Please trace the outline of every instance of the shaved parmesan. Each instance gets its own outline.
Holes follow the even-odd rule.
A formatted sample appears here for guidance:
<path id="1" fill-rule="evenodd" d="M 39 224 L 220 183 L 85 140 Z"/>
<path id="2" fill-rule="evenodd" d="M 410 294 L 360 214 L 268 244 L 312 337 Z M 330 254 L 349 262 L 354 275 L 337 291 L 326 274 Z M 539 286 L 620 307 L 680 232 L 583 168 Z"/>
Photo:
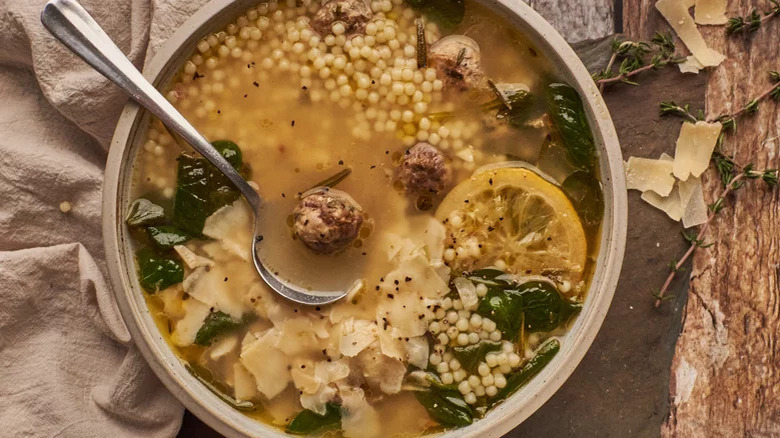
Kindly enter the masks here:
<path id="1" fill-rule="evenodd" d="M 290 387 L 281 393 L 273 399 L 269 400 L 259 397 L 264 409 L 272 418 L 271 423 L 277 425 L 282 426 L 286 426 L 295 415 L 302 410 L 298 399 L 299 393 Z"/>
<path id="2" fill-rule="evenodd" d="M 684 62 L 678 64 L 678 67 L 681 73 L 691 73 L 698 74 L 700 70 L 705 67 L 692 55 L 688 56 Z"/>
<path id="3" fill-rule="evenodd" d="M 206 219 L 202 233 L 206 236 L 218 240 L 224 249 L 241 258 L 246 261 L 251 260 L 251 246 L 252 214 L 248 206 L 242 198 L 229 205 L 222 207 Z"/>
<path id="4" fill-rule="evenodd" d="M 233 370 L 234 394 L 237 401 L 245 401 L 253 399 L 257 395 L 257 390 L 254 378 L 239 361 L 233 364 Z"/>
<path id="5" fill-rule="evenodd" d="M 350 373 L 350 368 L 346 358 L 334 361 L 320 361 L 315 364 L 315 376 L 326 384 L 338 381 L 347 378 Z"/>
<path id="6" fill-rule="evenodd" d="M 726 14 L 727 0 L 695 0 L 695 21 L 697 24 L 710 25 L 719 25 L 726 24 L 728 20 Z"/>
<path id="7" fill-rule="evenodd" d="M 719 122 L 709 123 L 702 121 L 692 124 L 687 122 L 683 124 L 676 145 L 675 155 L 673 169 L 674 176 L 683 181 L 687 180 L 689 176 L 698 177 L 706 170 L 715 147 L 722 127 Z"/>
<path id="8" fill-rule="evenodd" d="M 233 335 L 225 338 L 217 342 L 216 344 L 209 348 L 209 357 L 213 360 L 217 360 L 232 352 L 238 344 L 238 339 L 237 335 Z"/>
<path id="9" fill-rule="evenodd" d="M 709 211 L 703 196 L 703 191 L 700 178 L 689 178 L 688 180 L 679 182 L 680 199 L 682 204 L 683 212 L 682 218 L 683 226 L 687 228 L 705 223 L 708 218 Z"/>
<path id="10" fill-rule="evenodd" d="M 229 315 L 239 321 L 249 306 L 245 305 L 244 295 L 247 289 L 242 286 L 248 283 L 240 280 L 247 274 L 236 269 L 224 269 L 220 266 L 216 266 L 207 271 L 203 267 L 196 270 L 185 279 L 184 286 L 185 291 L 192 297 Z"/>
<path id="11" fill-rule="evenodd" d="M 374 438 L 380 436 L 380 421 L 378 413 L 365 399 L 365 394 L 363 390 L 359 388 L 348 388 L 344 387 L 340 389 L 340 394 L 342 401 L 342 430 L 345 437 L 350 438 Z"/>
<path id="12" fill-rule="evenodd" d="M 342 335 L 339 346 L 341 354 L 350 357 L 354 357 L 377 339 L 377 327 L 375 323 L 367 320 L 357 320 L 350 318 L 342 323 Z"/>
<path id="13" fill-rule="evenodd" d="M 682 206 L 680 200 L 679 192 L 676 186 L 669 195 L 665 197 L 663 197 L 651 191 L 642 192 L 641 199 L 654 207 L 663 211 L 672 219 L 675 221 L 679 221 L 682 216 Z"/>
<path id="14" fill-rule="evenodd" d="M 674 178 L 671 174 L 673 169 L 673 163 L 665 160 L 658 160 L 634 157 L 630 157 L 625 167 L 626 171 L 626 181 L 628 189 L 635 189 L 643 192 L 651 190 L 661 196 L 668 196 L 672 190 L 674 185 Z"/>
<path id="15" fill-rule="evenodd" d="M 469 280 L 463 277 L 458 277 L 453 281 L 465 310 L 476 310 L 479 303 L 479 298 L 477 294 L 475 285 Z"/>
<path id="16" fill-rule="evenodd" d="M 387 330 L 378 330 L 380 345 L 380 349 L 383 354 L 387 356 L 399 359 L 406 359 L 406 350 L 405 343 L 399 332 L 396 328 L 388 326 Z"/>
<path id="17" fill-rule="evenodd" d="M 390 357 L 381 353 L 378 348 L 372 346 L 362 351 L 357 357 L 358 363 L 368 384 L 373 388 L 377 389 L 386 394 L 395 394 L 401 391 L 401 388 L 407 369 L 402 360 Z"/>
<path id="18" fill-rule="evenodd" d="M 187 346 L 193 344 L 197 333 L 203 324 L 204 321 L 210 312 L 210 307 L 196 299 L 188 299 L 183 302 L 182 306 L 184 313 L 184 317 L 176 322 L 171 338 L 174 344 L 178 346 Z"/>
<path id="19" fill-rule="evenodd" d="M 406 342 L 406 346 L 408 361 L 408 363 L 420 369 L 426 369 L 428 365 L 429 351 L 429 344 L 427 338 L 423 335 L 418 337 L 411 338 Z"/>
<path id="20" fill-rule="evenodd" d="M 704 39 L 695 24 L 693 19 L 688 12 L 688 8 L 684 2 L 679 0 L 660 0 L 656 3 L 656 7 L 662 15 L 669 23 L 679 37 L 688 48 L 696 59 L 705 67 L 713 67 L 719 65 L 725 58 L 722 54 L 708 47 Z"/>
<path id="21" fill-rule="evenodd" d="M 291 376 L 295 387 L 305 393 L 312 394 L 316 393 L 320 387 L 320 380 L 315 377 L 314 361 L 307 359 L 294 359 L 291 371 Z"/>
<path id="22" fill-rule="evenodd" d="M 312 394 L 302 393 L 300 396 L 300 401 L 303 408 L 314 412 L 320 415 L 325 415 L 327 410 L 326 404 L 335 398 L 337 393 L 337 389 L 323 384 L 316 393 Z"/>
<path id="23" fill-rule="evenodd" d="M 278 342 L 281 337 L 279 331 L 274 327 L 265 332 L 254 342 L 248 345 L 240 354 L 241 362 L 248 371 L 254 376 L 257 388 L 266 398 L 271 399 L 280 394 L 287 386 L 291 379 L 290 370 L 291 364 L 289 358 L 277 348 Z"/>
<path id="24" fill-rule="evenodd" d="M 676 184 L 668 196 L 663 197 L 652 191 L 647 191 L 641 194 L 641 199 L 654 207 L 663 211 L 672 219 L 676 221 L 680 221 L 682 214 L 682 206 L 680 199 L 678 185 Z M 665 153 L 661 153 L 660 160 L 665 161 L 672 162 L 674 158 Z"/>
<path id="25" fill-rule="evenodd" d="M 213 266 L 214 262 L 208 258 L 200 256 L 196 254 L 184 245 L 175 245 L 174 249 L 190 269 L 194 269 L 205 266 Z"/>

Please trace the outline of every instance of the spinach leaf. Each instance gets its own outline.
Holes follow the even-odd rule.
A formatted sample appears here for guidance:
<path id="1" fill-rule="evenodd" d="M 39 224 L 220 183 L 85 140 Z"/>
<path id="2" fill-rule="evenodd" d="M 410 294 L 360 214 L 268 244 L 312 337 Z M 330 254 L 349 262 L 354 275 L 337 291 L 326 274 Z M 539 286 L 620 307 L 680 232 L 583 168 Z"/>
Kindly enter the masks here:
<path id="1" fill-rule="evenodd" d="M 211 143 L 218 152 L 237 170 L 241 171 L 243 167 L 243 157 L 242 152 L 236 143 L 229 140 L 218 140 Z"/>
<path id="2" fill-rule="evenodd" d="M 459 427 L 468 425 L 473 422 L 473 412 L 469 406 L 458 391 L 446 390 L 442 390 L 434 388 L 424 391 L 415 391 L 415 395 L 418 400 L 423 406 L 431 417 L 443 426 L 448 426 Z"/>
<path id="3" fill-rule="evenodd" d="M 412 383 L 420 387 L 420 390 L 426 390 L 432 387 L 440 390 L 457 391 L 457 384 L 444 384 L 435 370 L 437 368 L 430 363 L 427 370 L 422 370 L 414 371 L 407 376 L 407 380 L 415 380 L 417 381 Z"/>
<path id="4" fill-rule="evenodd" d="M 130 204 L 126 218 L 126 223 L 130 226 L 142 226 L 159 224 L 165 220 L 165 213 L 163 207 L 160 206 L 144 198 L 138 198 Z"/>
<path id="5" fill-rule="evenodd" d="M 288 425 L 286 428 L 287 433 L 299 435 L 308 435 L 318 431 L 321 431 L 333 428 L 340 428 L 341 422 L 341 418 L 340 405 L 333 403 L 327 403 L 325 415 L 321 415 L 310 410 L 306 409 L 298 413 Z"/>
<path id="6" fill-rule="evenodd" d="M 556 338 L 551 338 L 536 350 L 534 357 L 529 360 L 522 368 L 509 375 L 506 386 L 498 391 L 497 394 L 489 399 L 488 404 L 491 407 L 510 396 L 518 389 L 523 386 L 542 370 L 554 357 L 560 349 L 560 343 Z"/>
<path id="7" fill-rule="evenodd" d="M 465 14 L 465 0 L 406 0 L 410 7 L 419 11 L 429 20 L 438 24 L 444 30 L 450 30 L 458 25 L 463 21 Z"/>
<path id="8" fill-rule="evenodd" d="M 227 389 L 220 383 L 214 380 L 210 371 L 203 367 L 192 364 L 185 364 L 186 370 L 192 375 L 211 392 L 235 409 L 242 411 L 251 411 L 255 410 L 255 404 L 249 401 L 242 401 L 240 402 L 227 394 Z"/>
<path id="9" fill-rule="evenodd" d="M 178 245 L 190 240 L 190 237 L 185 233 L 173 226 L 167 225 L 161 226 L 151 226 L 147 228 L 147 232 L 153 244 L 158 248 L 162 250 L 167 250 L 173 248 L 173 246 Z"/>
<path id="10" fill-rule="evenodd" d="M 136 258 L 139 270 L 139 281 L 144 290 L 150 293 L 154 293 L 167 288 L 183 281 L 184 275 L 183 267 L 180 261 L 172 257 L 156 254 L 155 251 L 147 247 L 139 250 L 136 254 Z"/>
<path id="11" fill-rule="evenodd" d="M 473 282 L 478 283 L 482 283 L 488 286 L 507 286 L 510 284 L 505 281 L 496 278 L 505 274 L 502 270 L 486 268 L 465 274 L 466 277 Z"/>
<path id="12" fill-rule="evenodd" d="M 568 322 L 570 318 L 581 310 L 582 304 L 570 301 L 561 295 L 553 285 L 545 282 L 528 282 L 520 286 L 521 310 L 524 316 L 525 332 L 543 332 L 550 331 Z"/>
<path id="13" fill-rule="evenodd" d="M 174 202 L 173 221 L 176 226 L 185 232 L 193 236 L 200 236 L 205 222 L 206 218 L 222 207 L 235 201 L 240 195 L 229 180 L 204 158 L 183 153 L 178 157 L 177 186 Z M 227 141 L 215 142 L 215 146 L 232 165 L 240 172 L 243 168 L 242 154 L 235 143 Z"/>
<path id="14" fill-rule="evenodd" d="M 496 323 L 497 328 L 501 331 L 505 338 L 513 342 L 519 334 L 522 323 L 522 301 L 519 291 L 511 288 L 496 287 L 489 289 L 487 294 L 480 302 L 477 309 L 477 313 L 484 317 L 489 318 Z"/>
<path id="15" fill-rule="evenodd" d="M 571 201 L 579 215 L 585 227 L 590 228 L 598 226 L 603 216 L 604 205 L 603 194 L 601 189 L 601 185 L 597 178 L 591 173 L 583 171 L 576 171 L 563 181 L 562 188 Z"/>
<path id="16" fill-rule="evenodd" d="M 195 338 L 195 344 L 203 346 L 208 346 L 220 337 L 248 324 L 254 320 L 253 314 L 247 314 L 240 320 L 234 320 L 231 316 L 220 311 L 209 313 L 201 327 L 198 331 Z"/>
<path id="17" fill-rule="evenodd" d="M 453 355 L 459 362 L 463 368 L 471 374 L 477 374 L 477 369 L 480 362 L 484 361 L 486 354 L 490 352 L 501 350 L 501 344 L 502 343 L 484 340 L 478 343 L 466 346 L 456 346 L 452 348 Z"/>
<path id="18" fill-rule="evenodd" d="M 547 92 L 548 104 L 552 122 L 561 138 L 563 144 L 572 163 L 585 170 L 591 170 L 595 162 L 596 154 L 595 146 L 592 132 L 590 128 L 580 96 L 574 88 L 566 84 L 554 83 L 548 86 Z"/>
<path id="19" fill-rule="evenodd" d="M 582 304 L 571 302 L 564 298 L 553 285 L 545 282 L 533 281 L 516 286 L 510 285 L 506 288 L 496 287 L 490 288 L 487 294 L 480 302 L 477 313 L 494 321 L 506 339 L 514 341 L 518 336 L 524 322 L 526 331 L 530 332 L 541 331 L 550 331 L 567 322 L 572 316 L 580 311 Z"/>

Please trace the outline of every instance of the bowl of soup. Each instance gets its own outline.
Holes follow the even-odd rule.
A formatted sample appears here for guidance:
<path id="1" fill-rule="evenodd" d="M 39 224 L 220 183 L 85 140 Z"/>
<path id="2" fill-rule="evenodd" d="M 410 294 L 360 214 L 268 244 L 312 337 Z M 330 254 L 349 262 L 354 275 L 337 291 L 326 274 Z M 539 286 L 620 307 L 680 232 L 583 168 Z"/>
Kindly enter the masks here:
<path id="1" fill-rule="evenodd" d="M 336 0 L 240 1 L 215 0 L 198 11 L 164 44 L 143 72 L 262 196 L 262 245 L 252 243 L 252 210 L 226 178 L 155 119 L 130 102 L 121 113 L 107 163 L 104 199 L 104 231 L 109 269 L 118 306 L 138 348 L 162 382 L 193 413 L 226 436 L 500 436 L 526 419 L 564 383 L 590 346 L 608 310 L 621 268 L 626 232 L 626 203 L 621 154 L 609 113 L 585 67 L 553 28 L 521 1 Z M 342 290 L 347 296 L 332 305 L 308 306 L 286 300 L 267 287 L 252 267 L 252 249 L 282 279 L 312 290 Z"/>

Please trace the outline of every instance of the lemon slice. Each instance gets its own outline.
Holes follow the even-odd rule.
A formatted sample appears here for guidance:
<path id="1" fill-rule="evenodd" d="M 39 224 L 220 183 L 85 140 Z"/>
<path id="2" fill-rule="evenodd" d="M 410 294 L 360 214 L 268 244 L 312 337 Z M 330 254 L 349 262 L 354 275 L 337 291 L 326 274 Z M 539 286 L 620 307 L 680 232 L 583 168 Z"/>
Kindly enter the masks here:
<path id="1" fill-rule="evenodd" d="M 436 213 L 436 218 L 444 223 L 448 230 L 447 247 L 456 249 L 456 259 L 449 264 L 458 271 L 466 271 L 491 266 L 505 266 L 509 273 L 526 276 L 541 275 L 569 281 L 575 284 L 581 279 L 587 259 L 587 240 L 580 220 L 572 204 L 560 188 L 527 168 L 502 167 L 482 171 L 456 186 L 441 203 Z"/>

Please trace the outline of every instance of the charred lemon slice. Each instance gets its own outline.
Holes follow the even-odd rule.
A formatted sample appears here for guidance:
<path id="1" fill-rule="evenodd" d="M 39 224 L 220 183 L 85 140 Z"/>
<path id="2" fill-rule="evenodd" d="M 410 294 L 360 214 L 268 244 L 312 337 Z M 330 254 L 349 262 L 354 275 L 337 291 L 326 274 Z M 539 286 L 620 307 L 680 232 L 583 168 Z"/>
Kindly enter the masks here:
<path id="1" fill-rule="evenodd" d="M 506 267 L 506 271 L 519 275 L 543 275 L 576 283 L 582 278 L 587 258 L 587 240 L 580 220 L 573 206 L 562 190 L 530 169 L 517 167 L 502 167 L 479 172 L 455 187 L 441 203 L 435 217 L 447 226 L 447 247 L 455 250 L 455 259 L 449 263 L 455 270 L 466 271 L 491 266 Z"/>

